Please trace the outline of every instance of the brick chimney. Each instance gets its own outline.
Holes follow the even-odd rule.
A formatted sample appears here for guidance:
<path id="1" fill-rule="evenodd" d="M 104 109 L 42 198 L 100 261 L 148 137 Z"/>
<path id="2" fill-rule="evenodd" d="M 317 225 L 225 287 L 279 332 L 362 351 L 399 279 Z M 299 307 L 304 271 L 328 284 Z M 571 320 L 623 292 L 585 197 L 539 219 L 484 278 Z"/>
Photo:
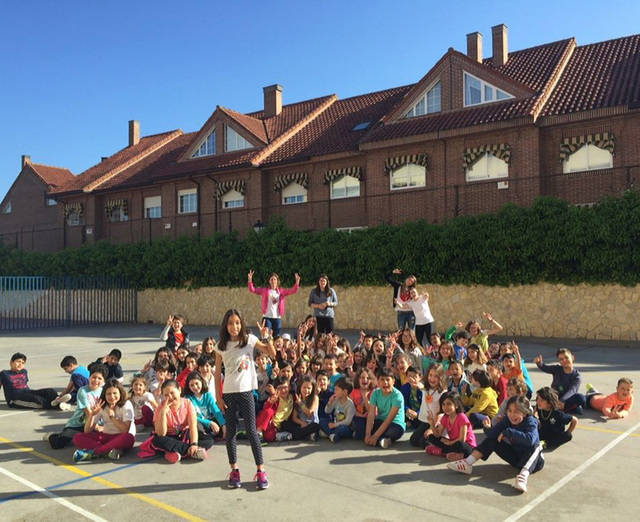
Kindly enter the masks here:
<path id="1" fill-rule="evenodd" d="M 263 88 L 264 98 L 264 112 L 266 118 L 275 116 L 281 113 L 282 109 L 282 95 L 283 87 L 277 83 Z"/>
<path id="2" fill-rule="evenodd" d="M 139 121 L 135 120 L 129 120 L 129 147 L 133 146 L 138 144 L 140 140 L 140 125 Z"/>
<path id="3" fill-rule="evenodd" d="M 31 163 L 31 159 L 30 155 L 22 155 L 21 158 L 21 168 L 24 168 L 26 164 L 30 164 Z"/>
<path id="4" fill-rule="evenodd" d="M 505 64 L 508 59 L 508 30 L 507 26 L 503 24 L 500 24 L 492 27 L 492 46 L 493 54 L 492 58 L 493 64 L 497 67 Z"/>
<path id="5" fill-rule="evenodd" d="M 467 56 L 476 61 L 482 64 L 483 56 L 483 38 L 481 33 L 477 32 L 473 32 L 466 35 L 467 41 Z"/>

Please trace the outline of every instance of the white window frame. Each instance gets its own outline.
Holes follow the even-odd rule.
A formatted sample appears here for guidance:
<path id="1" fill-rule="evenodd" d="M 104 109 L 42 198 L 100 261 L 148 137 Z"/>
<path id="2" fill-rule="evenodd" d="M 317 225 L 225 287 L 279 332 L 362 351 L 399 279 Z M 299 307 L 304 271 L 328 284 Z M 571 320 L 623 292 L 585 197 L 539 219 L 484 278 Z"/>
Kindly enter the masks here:
<path id="1" fill-rule="evenodd" d="M 78 226 L 83 224 L 82 221 L 83 221 L 81 215 L 79 211 L 70 211 L 67 216 L 66 221 L 66 222 L 68 226 Z"/>
<path id="2" fill-rule="evenodd" d="M 117 206 L 113 207 L 110 213 L 109 218 L 109 223 L 113 223 L 125 222 L 129 220 L 128 213 L 124 213 L 122 205 Z"/>
<path id="3" fill-rule="evenodd" d="M 187 189 L 179 190 L 177 194 L 178 198 L 178 214 L 192 214 L 197 212 L 197 191 L 196 187 L 191 189 Z M 196 196 L 193 199 L 190 197 L 187 199 L 188 196 Z M 188 208 L 186 204 L 187 200 L 189 203 Z"/>
<path id="4" fill-rule="evenodd" d="M 352 176 L 347 175 L 343 175 L 331 181 L 330 186 L 330 199 L 343 199 L 356 197 L 360 197 L 360 180 Z M 343 183 L 344 185 L 344 195 L 336 195 L 336 187 Z M 343 187 L 337 187 L 341 189 Z"/>
<path id="5" fill-rule="evenodd" d="M 508 163 L 492 154 L 490 152 L 486 152 L 481 156 L 471 165 L 465 169 L 465 176 L 467 182 L 479 181 L 497 179 L 503 179 L 508 178 L 509 168 Z M 501 170 L 497 172 L 495 168 L 496 165 L 501 167 L 501 169 L 506 169 L 506 172 Z M 494 170 L 492 173 L 492 167 Z"/>
<path id="6" fill-rule="evenodd" d="M 2 209 L 2 214 L 11 214 L 12 212 L 12 204 L 10 200 L 4 205 L 4 206 Z"/>
<path id="7" fill-rule="evenodd" d="M 426 186 L 426 167 L 412 163 L 403 165 L 395 169 L 389 174 L 390 190 L 394 191 L 399 190 L 404 190 L 422 187 Z M 418 169 L 422 170 L 423 179 L 421 183 L 410 184 L 414 176 L 418 175 L 416 172 L 408 174 L 407 184 L 400 186 L 394 186 L 394 179 L 402 175 L 402 170 L 410 169 L 414 170 Z"/>
<path id="8" fill-rule="evenodd" d="M 54 198 L 46 197 L 45 195 L 45 204 L 47 207 L 56 206 L 58 202 Z"/>
<path id="9" fill-rule="evenodd" d="M 463 99 L 464 107 L 476 106 L 478 105 L 497 102 L 512 98 L 514 98 L 514 96 L 507 92 L 463 70 Z M 467 96 L 467 77 L 469 77 L 481 83 L 480 86 L 481 102 L 468 103 Z M 487 89 L 491 89 L 494 93 L 492 99 L 487 99 L 486 92 L 487 94 Z M 507 96 L 497 97 L 499 92 Z"/>
<path id="10" fill-rule="evenodd" d="M 593 170 L 600 170 L 613 168 L 613 155 L 606 149 L 602 149 L 592 144 L 588 143 L 582 146 L 573 153 L 566 159 L 563 162 L 563 173 L 583 172 Z M 590 156 L 595 153 L 594 149 L 597 149 L 598 153 L 609 153 L 609 162 L 605 165 L 591 165 Z M 576 162 L 577 155 L 579 153 L 584 153 L 586 156 L 586 167 L 571 167 L 571 163 L 572 157 Z"/>
<path id="11" fill-rule="evenodd" d="M 307 189 L 298 183 L 292 182 L 282 189 L 282 205 L 289 205 L 307 203 Z"/>
<path id="12" fill-rule="evenodd" d="M 191 157 L 195 158 L 213 155 L 217 154 L 216 153 L 216 130 L 214 129 L 198 146 L 196 150 Z"/>
<path id="13" fill-rule="evenodd" d="M 144 219 L 157 219 L 162 217 L 162 198 L 159 194 L 158 196 L 149 196 L 144 198 Z"/>
<path id="14" fill-rule="evenodd" d="M 348 227 L 337 227 L 335 230 L 339 232 L 350 233 L 351 233 L 358 230 L 364 230 L 368 228 L 367 226 L 352 226 Z"/>
<path id="15" fill-rule="evenodd" d="M 254 148 L 254 145 L 247 140 L 230 126 L 225 124 L 225 152 L 230 152 L 247 149 Z"/>
<path id="16" fill-rule="evenodd" d="M 440 79 L 437 79 L 429 85 L 429 86 L 412 107 L 405 113 L 404 117 L 409 118 L 421 116 L 427 114 L 431 114 L 441 112 L 442 108 L 442 87 Z M 439 99 L 439 106 L 437 110 L 429 110 L 429 95 L 433 92 L 436 87 L 439 87 L 440 92 Z M 422 105 L 422 112 L 418 112 L 418 106 Z"/>
<path id="17" fill-rule="evenodd" d="M 235 190 L 230 190 L 224 194 L 221 199 L 222 208 L 231 210 L 244 207 L 244 202 L 245 198 L 243 194 Z"/>

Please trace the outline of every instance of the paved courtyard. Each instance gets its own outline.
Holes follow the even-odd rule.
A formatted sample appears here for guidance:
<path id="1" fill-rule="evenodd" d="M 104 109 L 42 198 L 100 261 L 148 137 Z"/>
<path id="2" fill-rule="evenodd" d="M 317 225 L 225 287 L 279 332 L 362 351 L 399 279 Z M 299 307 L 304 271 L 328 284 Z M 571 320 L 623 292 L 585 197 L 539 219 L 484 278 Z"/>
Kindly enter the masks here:
<path id="1" fill-rule="evenodd" d="M 581 417 L 572 442 L 547 455 L 545 470 L 531 477 L 528 494 L 518 494 L 511 486 L 516 471 L 496 457 L 475 466 L 471 477 L 448 471 L 444 460 L 413 449 L 405 438 L 387 450 L 370 448 L 356 441 L 270 444 L 263 449 L 272 487 L 258 493 L 251 481 L 255 469 L 248 444 L 241 443 L 238 456 L 244 484 L 240 490 L 225 489 L 228 468 L 224 444 L 213 446 L 208 460 L 171 465 L 162 460 L 140 461 L 133 452 L 117 462 L 105 460 L 73 465 L 71 448 L 54 451 L 42 439 L 43 434 L 60 429 L 70 414 L 57 411 L 28 411 L 8 409 L 2 398 L 0 402 L 0 514 L 2 521 L 33 520 L 328 520 L 571 520 L 636 519 L 640 502 L 640 417 L 638 406 L 625 420 L 605 421 L 592 411 Z M 0 333 L 0 366 L 7 369 L 10 355 L 17 350 L 26 353 L 31 386 L 63 388 L 68 378 L 58 365 L 63 355 L 72 354 L 84 365 L 116 347 L 122 349 L 126 380 L 147 361 L 162 343 L 158 339 L 161 327 L 153 325 L 122 326 Z M 538 371 L 531 361 L 538 352 L 551 362 L 558 347 L 566 346 L 574 350 L 584 381 L 607 393 L 613 391 L 618 377 L 627 376 L 640 384 L 640 344 L 626 343 L 518 339 L 536 388 L 550 383 L 550 376 Z M 216 328 L 196 327 L 189 328 L 193 342 L 218 332 Z M 149 434 L 138 434 L 139 443 Z"/>

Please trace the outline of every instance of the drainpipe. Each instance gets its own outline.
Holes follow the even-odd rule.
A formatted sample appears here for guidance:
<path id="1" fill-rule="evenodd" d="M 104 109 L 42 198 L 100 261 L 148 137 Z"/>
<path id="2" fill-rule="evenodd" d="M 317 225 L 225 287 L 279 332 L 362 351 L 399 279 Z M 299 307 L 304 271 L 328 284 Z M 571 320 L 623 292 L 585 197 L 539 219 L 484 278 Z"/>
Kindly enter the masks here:
<path id="1" fill-rule="evenodd" d="M 197 222 L 198 234 L 198 238 L 201 238 L 201 184 L 192 177 L 189 177 L 190 180 L 197 185 L 197 216 L 198 224 Z"/>

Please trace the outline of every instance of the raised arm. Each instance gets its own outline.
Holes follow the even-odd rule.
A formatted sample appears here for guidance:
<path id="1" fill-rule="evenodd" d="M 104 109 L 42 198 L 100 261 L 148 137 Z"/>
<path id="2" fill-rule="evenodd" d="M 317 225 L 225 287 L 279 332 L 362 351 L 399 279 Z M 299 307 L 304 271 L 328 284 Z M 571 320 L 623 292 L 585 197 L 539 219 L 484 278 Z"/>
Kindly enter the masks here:
<path id="1" fill-rule="evenodd" d="M 487 334 L 488 336 L 497 334 L 503 330 L 503 326 L 498 323 L 493 317 L 491 313 L 485 312 L 481 313 L 487 320 L 491 326 L 491 329 L 487 330 Z"/>

